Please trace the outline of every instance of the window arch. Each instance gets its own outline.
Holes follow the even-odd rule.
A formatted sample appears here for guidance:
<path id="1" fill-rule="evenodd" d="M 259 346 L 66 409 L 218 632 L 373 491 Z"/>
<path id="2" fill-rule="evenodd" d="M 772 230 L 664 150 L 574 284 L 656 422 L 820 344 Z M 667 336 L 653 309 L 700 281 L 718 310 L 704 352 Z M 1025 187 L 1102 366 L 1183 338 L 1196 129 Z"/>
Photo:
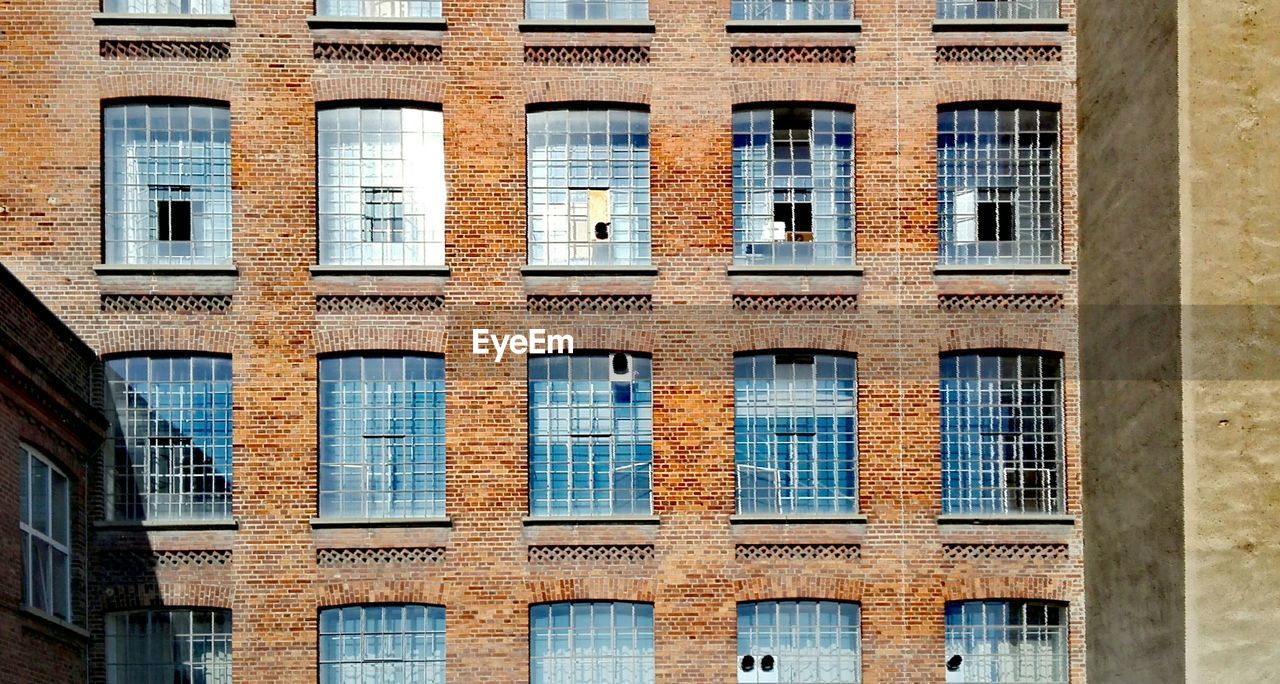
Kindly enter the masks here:
<path id="1" fill-rule="evenodd" d="M 735 454 L 738 512 L 745 514 L 787 514 L 852 513 L 857 511 L 857 397 L 856 358 L 851 355 L 820 352 L 781 351 L 738 355 L 735 359 Z"/>

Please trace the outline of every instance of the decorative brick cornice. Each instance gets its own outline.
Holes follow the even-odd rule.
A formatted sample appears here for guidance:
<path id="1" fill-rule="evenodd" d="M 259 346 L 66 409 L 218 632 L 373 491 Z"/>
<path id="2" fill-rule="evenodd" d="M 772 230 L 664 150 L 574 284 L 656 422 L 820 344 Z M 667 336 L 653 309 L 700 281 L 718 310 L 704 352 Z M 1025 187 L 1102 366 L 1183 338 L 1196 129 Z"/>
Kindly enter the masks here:
<path id="1" fill-rule="evenodd" d="M 1012 321 L 1002 320 L 985 324 L 966 326 L 945 331 L 939 341 L 939 349 L 943 352 L 949 352 L 973 349 L 1008 349 L 1042 351 L 1062 353 L 1068 348 L 1071 339 L 1070 331 L 1031 325 L 1015 326 Z"/>
<path id="2" fill-rule="evenodd" d="M 652 581 L 615 578 L 593 578 L 533 581 L 526 584 L 526 593 L 531 604 L 565 601 L 610 600 L 645 602 L 654 602 L 655 592 Z"/>
<path id="3" fill-rule="evenodd" d="M 327 77 L 315 79 L 312 83 L 315 102 L 320 103 L 340 102 L 346 100 L 394 100 L 427 104 L 438 104 L 443 102 L 445 88 L 444 83 L 440 81 L 383 76 L 346 76 L 342 77 Z"/>
<path id="4" fill-rule="evenodd" d="M 639 105 L 646 105 L 650 103 L 651 89 L 648 83 L 621 79 L 569 79 L 534 80 L 524 83 L 525 105 L 584 102 L 612 102 Z"/>
<path id="5" fill-rule="evenodd" d="M 194 73 L 175 73 L 167 72 L 136 72 L 105 77 L 98 81 L 98 99 L 178 97 L 216 100 L 230 103 L 237 86 L 232 80 Z"/>
<path id="6" fill-rule="evenodd" d="M 446 349 L 446 335 L 443 329 L 419 325 L 412 327 L 361 326 L 331 330 L 317 331 L 314 336 L 315 352 L 319 354 L 373 350 L 381 350 L 444 354 Z"/>
<path id="7" fill-rule="evenodd" d="M 943 581 L 943 601 L 955 601 L 997 599 L 1035 599 L 1067 602 L 1080 593 L 1067 580 L 1045 577 L 1006 576 L 994 577 L 949 578 Z"/>
<path id="8" fill-rule="evenodd" d="M 777 575 L 740 580 L 735 582 L 735 600 L 740 602 L 770 600 L 811 599 L 849 601 L 862 601 L 864 582 L 856 579 L 809 576 Z"/>
<path id="9" fill-rule="evenodd" d="M 730 93 L 733 105 L 737 106 L 755 103 L 780 102 L 808 102 L 836 104 L 854 106 L 858 100 L 858 84 L 849 82 L 831 79 L 807 78 L 809 79 L 780 79 L 738 82 L 733 84 Z"/>

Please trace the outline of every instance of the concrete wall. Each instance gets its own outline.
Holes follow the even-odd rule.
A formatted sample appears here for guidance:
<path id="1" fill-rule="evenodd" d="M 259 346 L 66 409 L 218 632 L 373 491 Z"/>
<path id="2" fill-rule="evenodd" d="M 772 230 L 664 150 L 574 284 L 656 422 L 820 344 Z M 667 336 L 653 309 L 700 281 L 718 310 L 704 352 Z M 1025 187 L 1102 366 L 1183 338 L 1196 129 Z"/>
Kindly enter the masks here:
<path id="1" fill-rule="evenodd" d="M 1184 323 L 1186 389 L 1184 435 L 1186 447 L 1187 659 L 1189 680 L 1197 682 L 1267 682 L 1280 680 L 1280 647 L 1273 636 L 1280 632 L 1280 428 L 1276 421 L 1277 399 L 1280 395 L 1276 342 L 1280 335 L 1276 304 L 1280 302 L 1280 135 L 1280 34 L 1280 3 L 1263 0 L 1184 0 L 1182 17 L 1183 113 L 1183 293 L 1187 305 Z"/>

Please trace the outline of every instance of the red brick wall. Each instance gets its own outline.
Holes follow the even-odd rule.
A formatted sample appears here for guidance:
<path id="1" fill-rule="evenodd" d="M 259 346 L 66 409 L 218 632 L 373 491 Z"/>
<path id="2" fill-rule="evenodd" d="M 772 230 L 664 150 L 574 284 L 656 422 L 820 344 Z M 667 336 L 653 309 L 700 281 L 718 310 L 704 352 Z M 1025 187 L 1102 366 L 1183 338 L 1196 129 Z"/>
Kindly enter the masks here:
<path id="1" fill-rule="evenodd" d="M 733 682 L 736 600 L 805 596 L 862 601 L 865 682 L 940 681 L 944 599 L 1037 596 L 1070 600 L 1073 681 L 1084 682 L 1081 526 L 941 527 L 937 381 L 939 351 L 1004 345 L 1048 348 L 1064 353 L 1067 378 L 1068 513 L 1080 515 L 1076 303 L 1074 28 L 1065 33 L 954 35 L 931 31 L 934 0 L 859 0 L 863 33 L 825 36 L 726 34 L 729 0 L 652 0 L 653 36 L 520 34 L 520 0 L 445 0 L 446 32 L 441 63 L 320 62 L 313 58 L 313 41 L 344 41 L 308 29 L 309 0 L 235 1 L 235 28 L 95 27 L 93 1 L 75 0 L 53 12 L 5 14 L 7 80 L 0 134 L 6 169 L 0 189 L 0 257 L 101 353 L 170 348 L 234 354 L 236 531 L 121 533 L 99 541 L 158 549 L 232 552 L 227 565 L 179 565 L 134 582 L 155 588 L 118 590 L 142 603 L 202 601 L 234 608 L 236 681 L 305 682 L 315 679 L 317 610 L 323 605 L 366 600 L 419 600 L 448 606 L 448 674 L 455 683 L 510 682 L 527 678 L 527 605 L 567 597 L 653 600 L 656 605 L 658 682 Z M 534 321 L 579 336 L 579 346 L 624 348 L 654 355 L 654 526 L 526 527 L 525 360 L 509 356 L 501 365 L 469 354 L 472 326 L 513 333 Z M 228 100 L 232 109 L 235 279 L 100 276 L 99 109 L 102 98 L 185 95 Z M 316 531 L 315 354 L 361 347 L 445 352 L 448 372 L 448 504 L 452 527 Z M 353 97 L 419 100 L 443 106 L 449 199 L 446 223 L 449 279 L 315 277 L 315 103 Z M 653 252 L 656 278 L 524 278 L 524 112 L 529 104 L 596 99 L 644 104 L 651 111 Z M 935 135 L 938 104 L 973 99 L 1043 100 L 1063 106 L 1064 275 L 937 278 L 936 265 Z M 861 496 L 867 524 L 733 525 L 732 352 L 756 348 L 813 346 L 858 354 Z M 865 276 L 731 278 L 730 117 L 734 104 L 792 99 L 856 107 L 857 254 Z M 653 313 L 561 317 L 525 313 L 525 294 L 569 291 L 652 294 Z M 192 38 L 230 41 L 228 61 L 99 58 L 100 39 Z M 858 312 L 773 314 L 734 310 L 730 295 L 747 290 L 857 293 Z M 525 65 L 524 44 L 649 44 L 648 64 L 565 66 Z M 445 296 L 445 310 L 354 315 L 316 313 L 315 295 L 353 291 Z M 230 293 L 229 312 L 101 312 L 102 292 Z M 317 548 L 447 547 L 443 561 L 348 570 L 317 567 Z M 936 63 L 935 46 L 970 39 L 970 44 L 1059 44 L 1061 62 Z M 529 544 L 654 544 L 652 562 L 529 564 Z M 1060 294 L 1065 308 L 1037 313 L 950 313 L 938 308 L 938 293 Z M 857 45 L 854 64 L 731 64 L 732 46 Z M 735 544 L 860 543 L 857 561 L 737 561 Z M 944 544 L 1068 544 L 1066 559 L 947 560 Z"/>

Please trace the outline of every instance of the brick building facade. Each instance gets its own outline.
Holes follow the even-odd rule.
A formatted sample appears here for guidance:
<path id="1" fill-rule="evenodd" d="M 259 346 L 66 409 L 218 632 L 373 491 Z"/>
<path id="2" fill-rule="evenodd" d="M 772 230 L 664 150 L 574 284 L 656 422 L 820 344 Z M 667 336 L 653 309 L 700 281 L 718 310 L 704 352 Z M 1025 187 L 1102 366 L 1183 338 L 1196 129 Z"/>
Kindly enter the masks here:
<path id="1" fill-rule="evenodd" d="M 129 681 L 107 626 L 133 610 L 189 608 L 231 624 L 227 646 L 236 682 L 316 682 L 322 610 L 370 603 L 443 606 L 447 678 L 466 683 L 531 681 L 531 606 L 570 601 L 623 601 L 651 606 L 653 682 L 731 682 L 739 669 L 740 605 L 801 599 L 858 605 L 860 676 L 865 682 L 948 682 L 947 605 L 986 600 L 1063 605 L 1068 679 L 1085 681 L 1076 296 L 1075 3 L 1064 0 L 1044 19 L 945 19 L 934 0 L 857 0 L 850 20 L 732 21 L 729 0 L 650 0 L 644 20 L 529 20 L 519 0 L 444 0 L 440 20 L 320 18 L 310 0 L 234 0 L 227 15 L 140 16 L 80 0 L 5 13 L 5 34 L 0 258 L 109 364 L 134 359 L 229 359 L 232 438 L 227 454 L 150 430 L 146 463 L 202 474 L 164 493 L 215 507 L 229 501 L 230 515 L 154 516 L 157 490 L 135 496 L 148 514 L 123 505 L 118 467 L 132 456 L 121 428 L 88 484 L 92 571 L 83 626 L 92 633 L 89 681 Z M 537 328 L 574 336 L 576 349 L 623 352 L 651 363 L 651 446 L 645 511 L 541 516 L 531 510 L 530 366 L 526 357 L 474 355 L 473 329 L 505 334 Z M 369 352 L 444 359 L 444 514 L 337 516 L 322 512 L 320 363 Z M 321 185 L 319 114 L 346 106 L 419 108 L 442 113 L 444 263 L 320 263 Z M 845 507 L 742 513 L 743 447 L 735 451 L 735 358 L 780 350 L 856 358 L 856 493 Z M 756 263 L 735 257 L 735 113 L 763 107 L 853 113 L 853 250 L 824 263 Z M 1016 511 L 944 506 L 940 357 L 1024 349 L 1058 360 L 1056 457 L 1041 488 L 1052 501 Z M 635 196 L 607 195 L 617 237 L 630 224 L 634 260 L 569 264 L 533 258 L 527 128 L 534 113 L 594 108 L 647 114 L 648 210 Z M 1054 225 L 1050 253 L 939 261 L 939 113 L 992 109 L 1037 115 L 1057 147 L 1043 206 L 1025 210 Z M 192 195 L 191 181 L 136 181 L 143 163 L 119 152 L 132 129 L 129 106 L 208 108 L 213 137 L 175 146 L 217 167 L 218 110 L 229 113 L 229 183 L 224 194 Z M 122 258 L 113 217 L 134 211 L 154 231 L 142 243 L 192 241 L 193 229 L 218 233 L 205 257 Z M 972 210 L 976 233 L 965 242 L 1020 242 L 997 225 L 1023 210 L 997 193 Z M 369 208 L 388 201 L 406 212 L 394 184 L 362 189 L 364 238 L 407 225 Z M 780 243 L 822 243 L 790 213 Z M 1004 496 L 1007 473 L 979 485 Z M 595 203 L 590 182 L 570 189 Z M 119 426 L 121 404 L 103 392 Z M 200 664 L 213 679 L 225 661 Z"/>

